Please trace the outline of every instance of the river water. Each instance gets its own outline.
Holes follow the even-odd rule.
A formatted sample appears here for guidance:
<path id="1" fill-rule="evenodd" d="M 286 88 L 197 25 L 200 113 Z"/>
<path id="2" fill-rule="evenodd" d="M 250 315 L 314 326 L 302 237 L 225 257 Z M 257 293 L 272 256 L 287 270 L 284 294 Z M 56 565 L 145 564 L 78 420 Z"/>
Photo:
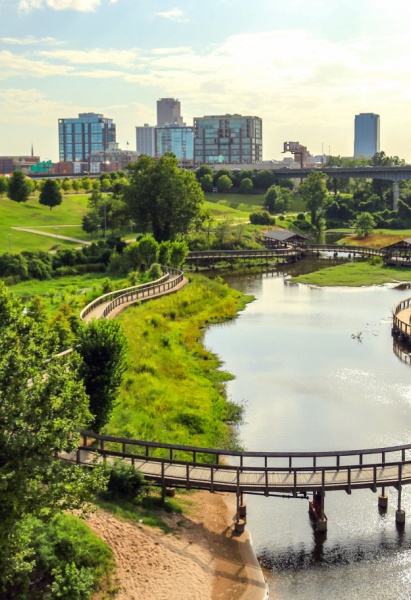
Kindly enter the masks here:
<path id="1" fill-rule="evenodd" d="M 394 354 L 391 333 L 391 309 L 400 300 L 411 295 L 411 291 L 401 291 L 387 287 L 341 288 L 317 288 L 300 285 L 290 285 L 284 277 L 269 273 L 225 279 L 230 285 L 256 298 L 234 321 L 211 327 L 206 334 L 204 343 L 224 361 L 224 368 L 237 377 L 228 384 L 228 397 L 244 406 L 244 422 L 239 429 L 240 442 L 247 450 L 266 451 L 312 451 L 367 448 L 402 444 L 411 442 L 411 366 L 403 362 Z M 267 571 L 271 598 L 278 600 L 300 600 L 337 599 L 354 600 L 383 599 L 403 600 L 411 598 L 411 489 L 404 487 L 402 504 L 408 520 L 402 530 L 395 525 L 397 493 L 390 489 L 388 510 L 384 513 L 377 509 L 377 495 L 368 490 L 354 491 L 350 497 L 343 492 L 329 492 L 325 499 L 325 510 L 328 520 L 328 533 L 322 536 L 315 533 L 309 520 L 307 500 L 247 496 L 247 527 L 251 533 L 259 561 Z"/>

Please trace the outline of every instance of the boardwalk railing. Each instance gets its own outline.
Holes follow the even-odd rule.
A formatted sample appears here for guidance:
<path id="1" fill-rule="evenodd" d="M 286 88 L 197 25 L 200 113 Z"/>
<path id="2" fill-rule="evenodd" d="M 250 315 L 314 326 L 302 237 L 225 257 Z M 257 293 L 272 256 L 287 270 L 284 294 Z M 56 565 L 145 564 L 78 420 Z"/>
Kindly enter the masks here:
<path id="1" fill-rule="evenodd" d="M 174 275 L 173 285 L 166 289 L 170 289 L 180 283 L 183 278 L 183 272 L 179 269 L 175 269 L 171 267 L 162 267 L 164 273 L 161 278 L 152 282 L 129 287 L 104 294 L 100 296 L 88 304 L 80 313 L 80 319 L 83 320 L 89 314 L 99 306 L 108 302 L 112 302 L 128 294 L 137 294 L 136 299 L 143 299 L 156 294 L 161 286 L 167 282 L 170 278 L 170 275 Z M 125 299 L 121 302 L 124 303 Z"/>
<path id="2" fill-rule="evenodd" d="M 348 494 L 353 489 L 367 488 L 376 491 L 378 487 L 382 488 L 391 486 L 399 489 L 402 485 L 411 483 L 411 444 L 381 448 L 324 452 L 242 452 L 150 442 L 102 435 L 81 430 L 82 442 L 75 456 L 70 458 L 80 464 L 91 464 L 95 456 L 102 457 L 104 461 L 117 459 L 124 460 L 139 468 L 148 480 L 162 486 L 172 486 L 230 492 L 238 494 L 246 493 L 272 495 L 279 492 L 292 495 L 318 491 L 345 490 Z"/>
<path id="3" fill-rule="evenodd" d="M 134 302 L 146 300 L 152 297 L 171 290 L 179 285 L 183 280 L 183 271 L 170 267 L 163 267 L 163 270 L 167 268 L 167 273 L 160 279 L 154 282 L 133 288 L 129 288 L 124 292 L 113 299 L 105 308 L 101 316 L 105 318 L 117 307 L 124 304 L 129 304 Z"/>
<path id="4" fill-rule="evenodd" d="M 411 297 L 402 301 L 395 306 L 393 313 L 393 331 L 396 333 L 401 333 L 407 336 L 407 337 L 411 337 L 411 324 L 404 321 L 398 315 L 404 310 L 410 308 L 411 304 Z"/>

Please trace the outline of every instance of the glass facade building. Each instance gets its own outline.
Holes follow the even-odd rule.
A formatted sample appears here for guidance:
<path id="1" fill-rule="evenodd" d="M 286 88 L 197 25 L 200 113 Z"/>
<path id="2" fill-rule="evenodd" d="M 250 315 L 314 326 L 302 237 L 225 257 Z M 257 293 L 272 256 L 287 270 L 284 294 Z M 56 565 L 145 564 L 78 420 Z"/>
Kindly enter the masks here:
<path id="1" fill-rule="evenodd" d="M 228 115 L 220 116 L 205 116 L 201 118 L 194 118 L 194 166 L 197 167 L 203 164 L 233 164 L 256 163 L 262 161 L 262 119 L 254 116 Z"/>
<path id="2" fill-rule="evenodd" d="M 77 162 L 86 161 L 91 153 L 103 151 L 107 149 L 109 144 L 116 141 L 116 128 L 112 119 L 105 118 L 102 114 L 88 113 L 81 113 L 77 118 L 59 119 L 59 160 Z"/>
<path id="3" fill-rule="evenodd" d="M 193 161 L 194 153 L 194 146 L 193 127 L 165 126 L 163 127 L 157 127 L 155 132 L 156 142 L 156 157 L 162 156 L 168 152 L 172 152 L 182 164 Z"/>
<path id="4" fill-rule="evenodd" d="M 380 116 L 373 113 L 361 113 L 355 116 L 355 128 L 354 151 L 354 157 L 361 158 L 369 158 L 373 157 L 375 153 L 380 151 Z"/>

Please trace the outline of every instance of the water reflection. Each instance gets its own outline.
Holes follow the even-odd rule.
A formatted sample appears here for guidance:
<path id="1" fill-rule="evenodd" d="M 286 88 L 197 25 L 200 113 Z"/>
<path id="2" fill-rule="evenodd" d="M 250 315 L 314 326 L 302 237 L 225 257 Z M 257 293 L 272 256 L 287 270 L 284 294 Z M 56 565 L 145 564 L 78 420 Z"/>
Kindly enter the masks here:
<path id="1" fill-rule="evenodd" d="M 257 297 L 236 320 L 223 327 L 215 326 L 206 333 L 205 343 L 224 360 L 224 368 L 237 376 L 228 386 L 228 394 L 234 401 L 246 404 L 245 421 L 240 432 L 244 446 L 251 450 L 291 451 L 332 450 L 389 446 L 409 443 L 411 439 L 411 382 L 407 349 L 394 344 L 391 335 L 391 309 L 404 295 L 404 291 L 381 287 L 348 289 L 342 288 L 316 289 L 305 286 L 288 286 L 277 276 L 256 274 L 229 280 L 233 286 Z M 408 598 L 411 568 L 411 541 L 408 521 L 401 531 L 395 527 L 397 492 L 390 488 L 388 510 L 378 511 L 377 495 L 367 490 L 355 491 L 349 496 L 341 492 L 326 494 L 325 509 L 329 525 L 326 537 L 320 538 L 314 534 L 308 515 L 308 501 L 258 497 L 247 497 L 248 512 L 247 521 L 261 562 L 270 571 L 269 580 L 272 597 L 278 600 L 330 598 L 343 598 L 349 600 L 390 597 L 396 599 Z M 402 506 L 411 519 L 411 488 L 403 489 Z M 304 267 L 303 262 L 286 268 Z M 354 337 L 360 331 L 362 342 Z"/>

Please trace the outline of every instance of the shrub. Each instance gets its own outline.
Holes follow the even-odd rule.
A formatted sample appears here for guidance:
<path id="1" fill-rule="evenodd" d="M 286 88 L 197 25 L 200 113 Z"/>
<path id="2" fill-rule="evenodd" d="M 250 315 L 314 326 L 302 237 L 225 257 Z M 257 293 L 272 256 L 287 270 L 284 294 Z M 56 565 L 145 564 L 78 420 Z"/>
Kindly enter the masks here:
<path id="1" fill-rule="evenodd" d="M 144 478 L 141 472 L 134 469 L 132 465 L 119 462 L 117 462 L 107 468 L 108 481 L 107 490 L 103 492 L 103 498 L 107 499 L 120 496 L 130 500 L 134 500 L 138 496 L 142 495 L 144 488 Z"/>
<path id="2" fill-rule="evenodd" d="M 148 277 L 149 275 L 150 280 L 156 280 L 160 278 L 163 274 L 161 267 L 158 263 L 153 263 L 150 268 L 148 272 Z"/>
<path id="3" fill-rule="evenodd" d="M 379 256 L 374 256 L 370 258 L 369 258 L 367 262 L 372 266 L 382 266 L 384 263 L 383 258 Z"/>
<path id="4" fill-rule="evenodd" d="M 260 211 L 262 212 L 258 212 L 252 213 L 250 215 L 250 222 L 251 224 L 260 225 L 274 225 L 275 223 L 275 218 L 270 216 L 270 214 L 266 211 Z"/>

